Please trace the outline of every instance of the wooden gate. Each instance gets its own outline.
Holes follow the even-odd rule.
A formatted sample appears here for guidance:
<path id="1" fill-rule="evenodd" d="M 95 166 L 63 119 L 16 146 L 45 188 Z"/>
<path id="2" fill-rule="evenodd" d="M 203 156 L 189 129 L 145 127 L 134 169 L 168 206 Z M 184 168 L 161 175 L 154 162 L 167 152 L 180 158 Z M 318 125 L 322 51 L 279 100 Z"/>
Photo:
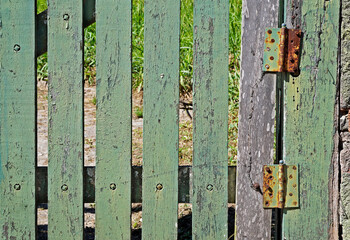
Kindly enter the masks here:
<path id="1" fill-rule="evenodd" d="M 131 166 L 132 122 L 132 51 L 131 46 L 132 24 L 132 0 L 49 0 L 49 11 L 36 16 L 36 1 L 0 0 L 0 215 L 1 239 L 35 239 L 37 235 L 37 204 L 49 203 L 48 238 L 53 239 L 84 239 L 84 203 L 96 202 L 95 239 L 131 239 L 131 202 L 142 202 L 143 218 L 142 239 L 177 239 L 178 203 L 192 203 L 192 239 L 233 239 L 228 233 L 227 204 L 235 201 L 235 168 L 227 165 L 228 103 L 228 52 L 229 0 L 196 0 L 194 6 L 194 70 L 193 83 L 194 120 L 193 165 L 178 167 L 179 125 L 179 74 L 180 0 L 145 0 L 144 91 L 144 129 L 143 168 Z M 339 219 L 338 132 L 339 40 L 340 0 L 243 0 L 241 76 L 236 219 L 236 240 L 272 239 L 339 239 Z M 97 34 L 97 66 L 96 167 L 84 167 L 84 109 L 83 28 L 96 20 Z M 280 27 L 283 22 L 290 28 L 302 29 L 300 75 L 294 78 L 286 73 L 273 74 L 263 72 L 263 47 L 266 27 Z M 299 167 L 299 207 L 291 209 L 264 209 L 262 197 L 263 165 L 276 163 L 280 160 Z M 36 57 L 48 50 L 49 78 L 49 166 L 37 167 L 37 154 Z"/>
<path id="2" fill-rule="evenodd" d="M 96 239 L 131 239 L 131 203 L 141 201 L 141 181 L 143 218 L 142 234 L 144 239 L 177 239 L 178 203 L 191 201 L 193 205 L 192 222 L 192 234 L 194 239 L 228 239 L 227 203 L 233 201 L 234 190 L 228 190 L 228 174 L 234 182 L 233 170 L 228 171 L 227 157 L 228 107 L 228 38 L 229 0 L 219 1 L 206 0 L 196 2 L 194 9 L 194 144 L 193 167 L 178 167 L 178 138 L 180 0 L 145 1 L 144 92 L 144 133 L 143 170 L 131 166 L 131 106 L 132 102 L 131 75 L 131 20 L 132 0 L 96 1 L 96 15 L 94 9 L 94 1 L 50 0 L 48 11 L 36 17 L 36 1 L 0 0 L 0 112 L 0 213 L 1 239 L 36 239 L 36 207 L 38 203 L 49 202 L 48 238 L 53 239 L 83 239 L 84 230 L 83 203 L 96 201 Z M 84 167 L 83 52 L 84 48 L 83 29 L 96 16 L 97 29 L 97 156 L 96 169 Z M 47 168 L 37 168 L 36 89 L 36 57 L 46 51 L 47 42 L 49 73 L 49 164 Z"/>

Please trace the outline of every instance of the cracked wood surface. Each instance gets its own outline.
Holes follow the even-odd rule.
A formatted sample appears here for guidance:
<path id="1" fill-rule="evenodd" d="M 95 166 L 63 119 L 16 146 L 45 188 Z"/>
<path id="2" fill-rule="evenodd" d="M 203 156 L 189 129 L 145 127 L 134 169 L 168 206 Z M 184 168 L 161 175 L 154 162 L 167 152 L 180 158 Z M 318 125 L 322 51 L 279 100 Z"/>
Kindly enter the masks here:
<path id="1" fill-rule="evenodd" d="M 279 5 L 279 0 L 273 0 L 269 2 L 261 0 L 243 0 L 242 13 L 242 40 L 240 98 L 238 150 L 237 190 L 236 231 L 238 240 L 263 239 L 271 239 L 271 210 L 267 210 L 263 209 L 263 202 L 262 195 L 257 186 L 262 190 L 262 166 L 265 164 L 272 164 L 274 157 L 274 134 L 275 112 L 275 94 L 276 76 L 273 74 L 263 74 L 262 69 L 263 47 L 266 27 L 278 27 Z"/>
<path id="2" fill-rule="evenodd" d="M 50 6 L 48 28 L 48 42 L 49 84 L 48 107 L 49 111 L 48 142 L 49 142 L 48 155 L 49 160 L 48 167 L 48 197 L 50 209 L 48 215 L 48 233 L 50 239 L 83 239 L 83 165 L 84 149 L 83 142 L 84 138 L 83 123 L 83 48 L 83 32 L 82 19 L 83 21 L 82 1 L 58 0 L 50 0 Z"/>
<path id="3" fill-rule="evenodd" d="M 334 120 L 337 116 L 338 47 L 339 39 L 339 22 L 340 0 L 327 1 L 323 0 L 307 1 L 294 1 L 290 0 L 287 8 L 291 14 L 288 19 L 298 19 L 303 33 L 303 39 L 300 68 L 302 73 L 296 78 L 291 78 L 285 83 L 284 136 L 284 145 L 283 154 L 286 164 L 299 164 L 299 186 L 300 196 L 299 201 L 300 209 L 284 210 L 282 231 L 282 237 L 287 240 L 298 239 L 338 239 L 337 228 L 337 205 L 337 197 L 333 195 L 333 190 L 337 191 L 337 184 L 334 184 L 334 171 L 337 171 L 338 157 L 334 154 L 337 141 L 337 124 L 334 124 Z M 287 27 L 291 27 L 294 22 L 289 22 Z"/>
<path id="4" fill-rule="evenodd" d="M 36 137 L 36 95 L 35 34 L 35 5 L 34 1 L 9 0 L 0 0 L 0 114 L 0 226 L 0 239 L 35 239 L 36 226 L 35 195 Z"/>

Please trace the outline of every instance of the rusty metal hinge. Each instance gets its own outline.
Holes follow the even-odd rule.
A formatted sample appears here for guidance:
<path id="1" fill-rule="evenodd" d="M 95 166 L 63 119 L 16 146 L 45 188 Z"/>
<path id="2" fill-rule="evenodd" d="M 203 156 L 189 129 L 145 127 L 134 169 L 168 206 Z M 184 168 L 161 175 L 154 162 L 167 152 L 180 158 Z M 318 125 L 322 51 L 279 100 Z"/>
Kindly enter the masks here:
<path id="1" fill-rule="evenodd" d="M 302 33 L 300 29 L 287 29 L 284 23 L 281 28 L 266 28 L 266 34 L 264 48 L 263 67 L 263 71 L 268 72 L 289 72 L 295 77 L 300 74 L 299 65 L 300 60 L 301 44 Z"/>
<path id="2" fill-rule="evenodd" d="M 295 208 L 299 207 L 299 198 L 298 175 L 298 165 L 285 165 L 282 160 L 281 163 L 277 165 L 263 165 L 263 208 Z"/>

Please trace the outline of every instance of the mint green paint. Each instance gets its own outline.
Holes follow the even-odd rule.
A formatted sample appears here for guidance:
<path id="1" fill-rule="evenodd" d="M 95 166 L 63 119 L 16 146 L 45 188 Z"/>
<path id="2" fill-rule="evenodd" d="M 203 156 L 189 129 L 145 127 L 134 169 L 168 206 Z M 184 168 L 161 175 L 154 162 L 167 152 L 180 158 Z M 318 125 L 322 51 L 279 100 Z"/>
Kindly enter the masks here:
<path id="1" fill-rule="evenodd" d="M 194 92 L 193 98 L 194 104 L 193 155 L 193 194 L 192 205 L 193 209 L 192 222 L 192 238 L 210 240 L 227 239 L 227 194 L 227 180 L 228 168 L 227 164 L 228 104 L 228 87 L 227 83 L 228 75 L 228 56 L 229 0 L 204 0 L 194 2 Z"/>
<path id="2" fill-rule="evenodd" d="M 334 125 L 335 108 L 336 102 L 337 66 L 340 0 L 325 1 L 323 0 L 301 1 L 301 28 L 304 34 L 300 68 L 302 72 L 298 78 L 291 78 L 285 84 L 285 101 L 284 146 L 283 153 L 286 164 L 299 164 L 299 175 L 300 209 L 285 210 L 283 218 L 283 238 L 287 240 L 302 239 L 328 239 L 331 235 L 332 219 L 331 215 L 336 213 L 331 213 L 330 199 L 332 188 L 330 188 L 333 175 L 332 168 L 332 156 L 334 148 L 333 136 L 335 132 Z"/>
<path id="3" fill-rule="evenodd" d="M 142 239 L 177 239 L 178 189 L 178 141 L 179 137 L 178 130 L 179 78 L 179 55 L 180 21 L 180 0 L 145 0 L 144 11 L 145 26 L 144 33 L 144 119 L 143 144 L 143 209 L 142 216 L 143 220 L 142 233 Z M 164 187 L 160 190 L 156 189 L 157 184 L 161 184 Z"/>
<path id="4" fill-rule="evenodd" d="M 35 239 L 36 222 L 35 199 L 35 175 L 36 153 L 36 123 L 35 119 L 36 103 L 35 46 L 35 1 L 7 0 L 0 0 L 0 121 L 0 201 L 0 239 Z M 20 47 L 19 51 L 14 51 L 14 47 L 17 43 Z M 14 186 L 19 186 L 17 191 Z"/>
<path id="5" fill-rule="evenodd" d="M 74 1 L 68 0 L 49 0 L 48 42 L 49 86 L 49 127 L 48 131 L 49 151 L 48 182 L 49 215 L 48 234 L 49 239 L 72 239 L 76 240 L 83 239 L 83 158 L 84 154 L 83 143 L 84 134 L 83 127 L 83 11 L 82 7 L 83 1 L 79 0 Z M 61 189 L 63 185 L 68 185 L 68 190 L 64 191 Z"/>
<path id="6" fill-rule="evenodd" d="M 97 84 L 96 149 L 97 153 L 96 172 L 96 239 L 130 239 L 131 213 L 131 188 L 136 186 L 131 186 L 131 169 L 132 113 L 131 107 L 132 101 L 131 96 L 132 92 L 131 83 L 131 0 L 109 0 L 107 1 L 97 0 L 97 11 L 96 15 L 97 19 L 96 27 L 97 45 Z M 116 189 L 111 189 L 111 185 L 115 184 Z"/>

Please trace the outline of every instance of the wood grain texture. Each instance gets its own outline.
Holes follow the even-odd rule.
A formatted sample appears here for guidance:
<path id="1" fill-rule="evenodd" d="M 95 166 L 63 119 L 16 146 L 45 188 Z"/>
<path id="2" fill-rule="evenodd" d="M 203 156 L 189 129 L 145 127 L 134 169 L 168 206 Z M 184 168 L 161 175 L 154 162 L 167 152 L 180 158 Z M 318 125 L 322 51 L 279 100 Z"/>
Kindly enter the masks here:
<path id="1" fill-rule="evenodd" d="M 142 239 L 176 239 L 177 235 L 178 183 L 178 128 L 179 80 L 179 43 L 180 21 L 180 0 L 146 0 L 144 7 L 145 30 L 144 31 L 144 121 L 143 144 L 143 213 Z M 159 189 L 155 188 L 158 184 Z"/>
<path id="2" fill-rule="evenodd" d="M 262 166 L 265 164 L 272 164 L 274 159 L 274 135 L 275 113 L 275 94 L 276 78 L 275 74 L 264 74 L 262 71 L 262 62 L 265 31 L 266 27 L 278 27 L 279 11 L 279 0 L 273 0 L 268 2 L 260 0 L 243 0 L 242 11 L 242 40 L 240 97 L 238 148 L 237 185 L 236 233 L 237 240 L 264 239 L 271 239 L 271 210 L 267 210 L 263 209 L 263 202 L 262 195 L 259 189 L 253 188 L 258 184 L 262 190 Z"/>
<path id="3" fill-rule="evenodd" d="M 82 22 L 83 18 L 82 4 L 81 0 L 72 1 L 68 0 L 50 0 L 49 5 L 48 40 L 49 88 L 49 93 L 48 97 L 49 103 L 49 119 L 48 140 L 49 144 L 48 183 L 49 214 L 48 234 L 50 239 L 83 239 L 83 158 L 84 154 L 83 143 L 84 134 L 83 127 L 83 32 Z"/>
<path id="4" fill-rule="evenodd" d="M 0 127 L 0 239 L 35 239 L 36 220 L 35 201 L 35 176 L 36 154 L 36 104 L 35 25 L 35 3 L 32 1 L 10 0 L 0 0 L 0 7 Z"/>
<path id="5" fill-rule="evenodd" d="M 96 24 L 97 50 L 96 62 L 97 82 L 96 144 L 96 231 L 96 239 L 130 239 L 131 213 L 131 166 L 132 116 L 131 61 L 131 0 L 114 0 L 102 1 L 98 0 L 96 8 L 97 10 L 96 14 L 97 20 Z"/>
<path id="6" fill-rule="evenodd" d="M 227 198 L 228 194 L 227 183 L 228 166 L 227 162 L 228 106 L 228 56 L 229 0 L 204 0 L 195 2 L 194 7 L 194 73 L 193 77 L 194 85 L 194 90 L 193 100 L 194 104 L 193 141 L 193 196 L 192 239 L 227 239 L 227 220 L 228 216 L 227 207 Z"/>
<path id="7" fill-rule="evenodd" d="M 333 223 L 333 216 L 338 211 L 332 211 L 333 191 L 333 176 L 334 158 L 333 152 L 335 148 L 334 137 L 337 133 L 334 123 L 334 117 L 336 113 L 337 96 L 336 92 L 337 86 L 338 62 L 339 21 L 340 1 L 336 0 L 329 1 L 316 0 L 314 1 L 300 1 L 301 16 L 300 24 L 303 34 L 303 45 L 300 69 L 302 74 L 297 78 L 291 78 L 285 84 L 284 149 L 283 153 L 286 164 L 299 164 L 299 173 L 300 209 L 284 210 L 282 236 L 286 239 L 327 239 L 332 238 L 334 228 Z M 293 8 L 292 0 L 288 7 Z M 300 16 L 295 14 L 295 18 Z"/>

